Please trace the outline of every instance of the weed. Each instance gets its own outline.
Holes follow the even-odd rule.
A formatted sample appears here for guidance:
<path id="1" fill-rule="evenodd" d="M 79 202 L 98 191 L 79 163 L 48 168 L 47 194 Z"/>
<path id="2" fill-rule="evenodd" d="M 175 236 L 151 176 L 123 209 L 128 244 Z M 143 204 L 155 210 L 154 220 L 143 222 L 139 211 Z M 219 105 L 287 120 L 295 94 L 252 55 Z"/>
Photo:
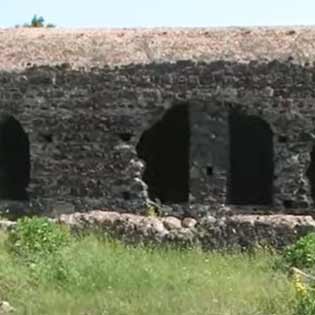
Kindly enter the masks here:
<path id="1" fill-rule="evenodd" d="M 15 228 L 10 231 L 8 237 L 6 244 L 10 252 L 15 254 L 15 255 L 29 260 L 33 260 L 38 257 L 42 257 L 55 252 L 70 242 L 70 232 L 65 228 L 55 224 L 44 218 L 38 218 L 23 218 L 18 220 Z"/>
<path id="2" fill-rule="evenodd" d="M 283 260 L 285 264 L 289 267 L 306 268 L 311 268 L 315 266 L 315 233 L 311 233 L 301 238 L 294 244 L 290 246 L 284 251 L 283 256 Z"/>

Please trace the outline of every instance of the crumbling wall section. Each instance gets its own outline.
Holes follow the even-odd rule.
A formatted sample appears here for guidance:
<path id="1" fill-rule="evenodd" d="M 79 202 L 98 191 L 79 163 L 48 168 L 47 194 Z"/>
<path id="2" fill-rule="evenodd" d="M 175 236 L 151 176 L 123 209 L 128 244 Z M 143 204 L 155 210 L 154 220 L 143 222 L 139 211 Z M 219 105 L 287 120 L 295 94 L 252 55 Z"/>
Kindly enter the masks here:
<path id="1" fill-rule="evenodd" d="M 191 130 L 190 209 L 185 211 L 193 211 L 194 205 L 203 205 L 206 209 L 225 203 L 229 170 L 228 116 L 230 108 L 236 108 L 246 114 L 259 116 L 269 124 L 274 136 L 274 191 L 272 208 L 311 208 L 313 204 L 310 192 L 310 186 L 306 173 L 310 163 L 310 155 L 315 135 L 314 129 L 315 113 L 314 101 L 315 93 L 314 87 L 315 67 L 278 62 L 238 64 L 230 62 L 197 63 L 183 61 L 175 63 L 124 66 L 112 68 L 107 67 L 89 70 L 73 70 L 66 65 L 55 67 L 33 67 L 21 72 L 0 72 L 0 108 L 17 118 L 28 133 L 31 146 L 32 169 L 30 189 L 31 200 L 44 204 L 47 209 L 57 208 L 74 210 L 99 209 L 142 211 L 146 208 L 148 201 L 146 185 L 140 178 L 145 166 L 137 156 L 135 148 L 143 132 L 151 126 L 176 102 L 184 101 L 189 103 L 190 108 Z"/>

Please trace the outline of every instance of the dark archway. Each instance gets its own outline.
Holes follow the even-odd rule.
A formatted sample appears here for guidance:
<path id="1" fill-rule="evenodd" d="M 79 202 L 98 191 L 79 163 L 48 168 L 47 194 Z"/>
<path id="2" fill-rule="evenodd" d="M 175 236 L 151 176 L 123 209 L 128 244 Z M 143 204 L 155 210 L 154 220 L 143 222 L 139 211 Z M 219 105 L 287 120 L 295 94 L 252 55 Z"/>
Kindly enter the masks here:
<path id="1" fill-rule="evenodd" d="M 28 137 L 20 123 L 12 116 L 5 114 L 1 114 L 0 117 L 0 199 L 17 200 L 28 200 L 28 195 L 26 189 L 30 180 L 30 153 Z"/>
<path id="2" fill-rule="evenodd" d="M 312 151 L 310 155 L 310 164 L 307 170 L 306 175 L 308 177 L 310 185 L 310 191 L 313 201 L 315 201 L 315 144 L 312 149 Z"/>
<path id="3" fill-rule="evenodd" d="M 274 170 L 273 159 L 273 134 L 268 124 L 262 119 L 256 116 L 249 116 L 234 110 L 229 114 L 230 138 L 230 174 L 228 192 L 228 203 L 238 205 L 271 205 L 273 198 L 273 174 Z"/>
<path id="4" fill-rule="evenodd" d="M 163 203 L 181 203 L 188 202 L 189 198 L 189 168 L 190 134 L 189 109 L 187 104 L 181 104 L 173 107 L 167 111 L 161 120 L 157 122 L 154 126 L 144 132 L 137 146 L 137 150 L 138 156 L 146 162 L 146 167 L 143 176 L 144 181 L 147 183 L 149 190 L 149 195 L 152 200 L 157 198 Z"/>

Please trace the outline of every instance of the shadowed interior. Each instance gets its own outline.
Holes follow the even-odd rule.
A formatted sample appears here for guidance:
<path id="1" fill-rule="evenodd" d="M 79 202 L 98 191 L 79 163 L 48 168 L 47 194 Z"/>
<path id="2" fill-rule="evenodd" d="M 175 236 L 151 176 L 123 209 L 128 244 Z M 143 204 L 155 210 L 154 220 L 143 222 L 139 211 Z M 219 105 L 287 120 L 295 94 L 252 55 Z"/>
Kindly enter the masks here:
<path id="1" fill-rule="evenodd" d="M 245 115 L 233 110 L 229 114 L 230 137 L 230 173 L 228 195 L 228 203 L 238 205 L 271 205 L 273 200 L 273 174 L 274 170 L 273 159 L 273 133 L 269 126 L 265 121 L 258 117 Z"/>
<path id="2" fill-rule="evenodd" d="M 28 200 L 28 195 L 26 189 L 30 180 L 30 157 L 29 140 L 27 135 L 18 121 L 13 117 L 4 113 L 0 117 L 0 199 L 17 200 Z"/>
<path id="3" fill-rule="evenodd" d="M 187 202 L 189 198 L 189 160 L 190 138 L 189 110 L 187 104 L 181 104 L 173 107 L 166 112 L 162 119 L 155 124 L 149 129 L 144 132 L 137 146 L 138 156 L 146 162 L 146 167 L 143 176 L 144 181 L 147 183 L 149 190 L 149 195 L 152 200 L 158 199 L 164 203 L 180 203 Z"/>

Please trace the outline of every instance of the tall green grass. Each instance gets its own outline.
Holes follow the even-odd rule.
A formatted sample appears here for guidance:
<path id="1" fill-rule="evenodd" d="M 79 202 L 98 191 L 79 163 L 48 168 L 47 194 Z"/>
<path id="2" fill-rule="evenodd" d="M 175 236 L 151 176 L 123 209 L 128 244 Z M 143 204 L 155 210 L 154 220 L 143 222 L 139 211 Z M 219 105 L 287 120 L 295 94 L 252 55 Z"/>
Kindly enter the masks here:
<path id="1" fill-rule="evenodd" d="M 6 234 L 0 236 L 0 299 L 9 301 L 17 310 L 17 314 L 60 315 L 66 314 L 85 315 L 149 315 L 177 315 L 271 315 L 275 314 L 292 315 L 292 305 L 294 298 L 294 290 L 285 274 L 272 268 L 276 256 L 266 253 L 247 254 L 235 253 L 205 253 L 195 250 L 156 249 L 139 247 L 127 247 L 117 242 L 101 240 L 94 236 L 89 236 L 76 240 L 56 254 L 44 257 L 35 264 L 26 264 L 8 253 L 5 244 Z"/>

